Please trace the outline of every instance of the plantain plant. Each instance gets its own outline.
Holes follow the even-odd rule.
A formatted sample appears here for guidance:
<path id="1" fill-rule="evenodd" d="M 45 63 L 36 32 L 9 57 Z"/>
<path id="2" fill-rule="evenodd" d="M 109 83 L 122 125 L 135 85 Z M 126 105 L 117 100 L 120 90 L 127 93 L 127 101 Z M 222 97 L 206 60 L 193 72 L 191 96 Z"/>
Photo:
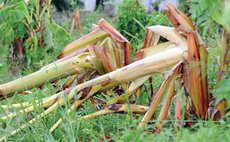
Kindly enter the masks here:
<path id="1" fill-rule="evenodd" d="M 45 110 L 36 116 L 9 134 L 12 135 L 27 127 L 27 124 L 31 124 L 47 115 L 52 113 L 55 109 L 64 105 L 66 101 L 72 105 L 67 108 L 66 113 L 68 114 L 74 111 L 87 100 L 93 98 L 94 95 L 112 88 L 124 90 L 121 94 L 113 98 L 105 104 L 105 108 L 94 113 L 81 117 L 80 120 L 87 119 L 106 114 L 124 112 L 142 113 L 144 115 L 138 126 L 139 128 L 143 128 L 150 122 L 154 115 L 157 115 L 156 111 L 160 110 L 157 120 L 156 126 L 153 126 L 156 133 L 160 131 L 164 124 L 164 122 L 170 114 L 170 106 L 174 103 L 175 109 L 173 112 L 176 122 L 176 126 L 181 126 L 184 120 L 197 120 L 195 119 L 207 120 L 210 115 L 212 119 L 219 120 L 224 115 L 218 116 L 217 114 L 225 114 L 227 110 L 216 105 L 216 110 L 210 105 L 211 101 L 216 99 L 209 94 L 209 90 L 207 78 L 207 61 L 208 53 L 196 28 L 196 27 L 186 15 L 169 3 L 164 11 L 170 22 L 172 23 L 173 27 L 169 27 L 158 25 L 148 27 L 145 34 L 142 49 L 135 54 L 135 61 L 131 63 L 130 51 L 131 45 L 127 39 L 125 38 L 103 19 L 99 21 L 97 25 L 93 25 L 90 33 L 78 39 L 67 45 L 59 55 L 56 61 L 44 67 L 39 71 L 11 82 L 0 85 L 0 96 L 4 98 L 9 97 L 15 92 L 21 92 L 44 84 L 47 82 L 52 82 L 61 78 L 72 77 L 65 82 L 66 86 L 63 90 L 40 100 L 35 100 L 35 105 L 31 102 L 26 102 L 18 104 L 12 104 L 9 106 L 1 105 L 2 108 L 14 108 L 19 109 L 19 112 L 9 112 L 0 118 L 4 123 L 8 119 L 12 119 L 23 113 L 27 114 L 35 110 L 36 106 Z M 128 101 L 133 94 L 142 95 L 139 90 L 143 83 L 156 73 L 166 74 L 164 80 L 157 90 L 156 88 L 149 106 L 142 106 L 134 104 L 124 103 L 126 99 Z M 50 128 L 49 132 L 53 132 L 65 120 L 61 118 Z M 166 38 L 165 42 L 159 41 L 160 38 Z M 1 140 L 6 140 L 8 136 L 1 137 Z M 79 82 L 75 85 L 72 80 Z M 192 125 L 187 122 L 187 126 Z M 28 81 L 33 80 L 33 82 Z"/>

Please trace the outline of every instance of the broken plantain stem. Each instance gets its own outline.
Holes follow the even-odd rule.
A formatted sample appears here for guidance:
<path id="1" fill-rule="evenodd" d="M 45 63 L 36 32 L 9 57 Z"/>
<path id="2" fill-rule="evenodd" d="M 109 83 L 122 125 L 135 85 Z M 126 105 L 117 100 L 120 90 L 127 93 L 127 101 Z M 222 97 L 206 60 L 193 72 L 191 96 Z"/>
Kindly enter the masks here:
<path id="1" fill-rule="evenodd" d="M 39 70 L 39 71 L 18 79 L 11 82 L 0 85 L 0 97 L 6 97 L 10 94 L 14 93 L 15 92 L 21 92 L 25 90 L 30 89 L 34 87 L 38 87 L 48 82 L 52 82 L 58 79 L 63 78 L 69 76 L 73 74 L 77 74 L 81 73 L 85 71 L 85 68 L 89 68 L 94 69 L 94 67 L 86 60 L 89 60 L 91 55 L 84 53 L 64 61 L 63 62 L 53 63 L 46 67 Z"/>
<path id="2" fill-rule="evenodd" d="M 149 108 L 150 107 L 138 105 L 132 104 L 114 104 L 110 105 L 106 108 L 104 109 L 91 114 L 86 115 L 80 118 L 83 119 L 91 119 L 96 117 L 99 116 L 107 114 L 115 113 L 124 112 L 130 112 L 130 111 L 134 113 L 138 113 L 142 114 L 146 112 Z"/>
<path id="3" fill-rule="evenodd" d="M 182 61 L 178 63 L 171 71 L 165 79 L 163 83 L 162 84 L 159 89 L 154 96 L 153 101 L 151 102 L 149 110 L 148 110 L 141 121 L 141 122 L 138 127 L 141 128 L 142 128 L 146 125 L 147 125 L 150 120 L 156 111 L 156 110 L 164 96 L 165 93 L 168 87 L 171 82 L 175 82 L 174 81 L 179 73 L 179 71 L 181 67 Z"/>
<path id="4" fill-rule="evenodd" d="M 158 54 L 150 56 L 141 60 L 135 62 L 126 66 L 109 73 L 98 77 L 89 81 L 83 83 L 78 85 L 71 90 L 67 97 L 69 101 L 70 100 L 72 99 L 78 94 L 77 98 L 81 98 L 80 94 L 77 93 L 80 91 L 88 87 L 98 86 L 98 85 L 103 88 L 101 90 L 110 88 L 118 85 L 122 83 L 137 79 L 137 78 L 149 75 L 154 73 L 155 72 L 159 72 L 159 70 L 171 67 L 178 63 L 182 58 L 186 57 L 182 49 L 178 47 L 174 47 L 164 51 Z M 53 98 L 58 98 L 50 107 L 39 116 L 41 118 L 46 115 L 52 112 L 57 106 L 61 106 L 64 104 L 65 100 L 66 97 L 57 95 Z M 25 127 L 25 125 L 22 126 L 22 127 L 17 130 L 13 132 L 17 131 L 17 132 Z M 36 119 L 32 119 L 29 123 L 33 123 Z M 88 95 L 84 100 L 89 98 L 92 95 Z M 137 72 L 134 75 L 133 72 Z M 129 76 L 126 75 L 129 74 Z"/>
<path id="5" fill-rule="evenodd" d="M 157 72 L 161 69 L 167 68 L 172 66 L 179 62 L 183 57 L 183 52 L 180 48 L 176 48 L 176 47 L 169 50 L 163 52 L 138 61 L 109 73 L 84 83 L 78 85 L 71 91 L 69 95 L 68 94 L 69 99 L 72 99 L 77 91 L 77 90 L 81 90 L 88 87 L 93 87 L 97 86 L 99 87 L 98 91 L 102 91 L 109 88 L 119 85 L 119 84 L 133 80 L 137 78 L 152 74 L 152 73 Z M 56 123 L 50 130 L 52 132 L 62 121 L 62 119 L 59 119 Z M 94 93 L 92 95 L 90 94 L 85 98 L 83 99 L 85 100 L 92 96 Z M 128 76 L 126 74 L 130 74 L 135 71 L 137 73 L 132 75 Z M 75 106 L 75 104 L 71 107 L 70 112 L 74 107 L 78 107 L 79 105 Z M 164 61 L 165 64 L 159 64 Z M 175 54 L 168 54 L 170 53 L 174 52 L 173 53 Z M 141 69 L 145 68 L 145 70 Z"/>

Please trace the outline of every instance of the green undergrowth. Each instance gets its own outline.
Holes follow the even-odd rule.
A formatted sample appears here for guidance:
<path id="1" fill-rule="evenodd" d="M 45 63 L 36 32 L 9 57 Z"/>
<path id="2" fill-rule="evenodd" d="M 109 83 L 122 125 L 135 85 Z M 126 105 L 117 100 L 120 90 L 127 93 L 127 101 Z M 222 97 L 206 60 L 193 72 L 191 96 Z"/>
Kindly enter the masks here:
<path id="1" fill-rule="evenodd" d="M 194 142 L 192 141 L 212 142 L 219 141 L 219 140 L 228 142 L 230 139 L 230 119 L 227 115 L 221 122 L 205 121 L 198 121 L 192 126 L 188 128 L 181 127 L 179 129 L 174 126 L 175 121 L 171 120 L 165 121 L 167 127 L 164 127 L 162 131 L 156 135 L 152 134 L 152 129 L 155 124 L 148 125 L 147 130 L 137 129 L 137 126 L 141 119 L 143 115 L 129 113 L 127 114 L 111 114 L 102 116 L 89 120 L 80 120 L 80 116 L 82 116 L 97 111 L 96 107 L 93 107 L 90 101 L 86 101 L 78 110 L 70 114 L 71 115 L 66 115 L 66 111 L 65 108 L 70 105 L 67 101 L 65 106 L 57 109 L 51 114 L 41 119 L 37 120 L 32 125 L 28 123 L 28 127 L 21 131 L 15 136 L 9 137 L 8 141 L 23 141 L 27 142 L 34 141 L 40 142 L 41 141 L 95 141 L 122 141 L 120 142 L 127 141 L 143 142 L 150 141 L 163 141 L 161 142 L 170 141 L 183 141 Z M 8 120 L 6 124 L 0 126 L 0 135 L 5 135 L 9 132 L 18 127 L 23 123 L 27 124 L 27 121 L 32 118 L 32 115 L 39 116 L 37 115 L 43 111 L 37 108 L 34 112 L 26 116 L 22 114 L 15 120 L 17 121 Z M 48 132 L 49 128 L 61 117 L 64 119 L 64 123 L 59 127 L 52 133 Z M 96 97 L 109 101 L 105 98 L 104 98 L 102 93 Z M 45 89 L 44 92 L 38 91 L 41 93 L 45 94 Z M 156 122 L 153 119 L 152 122 Z M 22 98 L 26 96 L 22 96 Z"/>

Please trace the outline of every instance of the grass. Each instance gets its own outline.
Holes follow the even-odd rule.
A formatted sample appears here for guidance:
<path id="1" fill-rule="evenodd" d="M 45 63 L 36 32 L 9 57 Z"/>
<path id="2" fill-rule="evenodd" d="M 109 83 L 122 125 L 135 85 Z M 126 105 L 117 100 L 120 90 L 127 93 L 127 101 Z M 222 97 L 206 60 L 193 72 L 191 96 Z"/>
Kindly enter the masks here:
<path id="1" fill-rule="evenodd" d="M 151 134 L 151 132 L 141 130 L 137 129 L 137 125 L 141 117 L 138 118 L 139 114 L 134 116 L 138 119 L 133 119 L 132 114 L 112 114 L 104 116 L 99 117 L 91 120 L 81 121 L 79 120 L 79 116 L 90 113 L 96 111 L 96 109 L 92 107 L 90 101 L 87 101 L 76 113 L 66 116 L 64 108 L 55 110 L 55 112 L 41 120 L 36 121 L 36 123 L 27 128 L 16 135 L 7 139 L 10 141 L 75 141 L 99 141 L 108 138 L 104 141 L 133 141 L 137 142 L 148 141 L 186 141 L 190 142 L 194 141 L 213 142 L 221 140 L 226 142 L 230 140 L 230 125 L 229 120 L 223 121 L 219 123 L 215 123 L 211 121 L 199 122 L 190 128 L 182 128 L 179 130 L 173 127 L 173 121 L 168 120 L 171 127 L 167 127 L 163 129 L 163 131 L 156 135 Z M 49 133 L 48 130 L 52 125 L 58 117 L 58 116 L 62 116 L 64 119 L 64 123 L 52 134 Z M 148 125 L 149 129 L 151 128 L 151 125 Z M 20 118 L 24 119 L 24 115 Z"/>
<path id="2" fill-rule="evenodd" d="M 89 120 L 80 120 L 80 117 L 97 111 L 97 108 L 102 108 L 103 104 L 99 104 L 96 109 L 88 99 L 82 106 L 78 108 L 78 110 L 67 115 L 66 112 L 70 105 L 67 101 L 64 106 L 58 108 L 52 113 L 43 118 L 38 120 L 34 123 L 17 134 L 15 136 L 9 137 L 8 141 L 18 141 L 29 142 L 33 141 L 37 142 L 46 141 L 72 141 L 117 141 L 133 141 L 137 142 L 160 141 L 164 142 L 167 141 L 184 141 L 188 142 L 197 141 L 201 142 L 230 141 L 230 119 L 229 115 L 219 122 L 214 122 L 210 120 L 206 121 L 198 121 L 191 127 L 187 128 L 182 126 L 178 129 L 174 124 L 173 118 L 169 118 L 169 120 L 165 121 L 165 126 L 161 132 L 156 135 L 151 134 L 154 124 L 148 125 L 147 129 L 138 129 L 137 127 L 142 118 L 142 115 L 129 113 L 127 114 L 111 114 L 102 116 Z M 214 38 L 205 37 L 205 43 L 209 46 L 208 51 L 209 51 L 208 74 L 209 81 L 212 91 L 215 87 L 216 75 L 217 74 L 216 57 L 219 53 L 219 38 L 218 36 Z M 32 94 L 28 95 L 20 94 L 8 99 L 0 101 L 0 104 L 10 104 L 13 102 L 33 101 L 55 93 L 58 89 L 52 84 L 47 84 L 41 89 L 33 89 Z M 0 137 L 5 135 L 14 129 L 19 127 L 22 123 L 26 123 L 33 116 L 37 117 L 42 110 L 37 107 L 34 112 L 28 115 L 20 114 L 14 121 L 8 119 L 6 123 L 0 122 Z M 28 74 L 38 69 L 38 68 L 51 62 L 56 58 L 58 51 L 50 53 L 44 53 L 46 58 L 37 58 L 32 64 L 32 66 L 28 67 L 22 72 L 18 72 L 19 76 L 15 76 L 16 78 L 22 75 Z M 7 62 L 7 58 L 8 50 L 4 48 L 0 48 L 0 83 L 6 82 L 10 80 L 8 76 L 9 66 Z M 148 105 L 150 96 L 149 89 L 151 84 L 147 81 L 141 91 L 141 96 L 138 98 L 133 98 L 138 100 L 138 104 Z M 84 32 L 84 28 L 89 30 L 91 23 L 97 21 L 98 13 L 92 13 L 92 17 L 87 19 L 82 23 Z M 52 133 L 48 132 L 52 126 L 61 116 L 65 122 Z M 162 81 L 162 76 L 158 74 L 153 76 L 155 79 L 152 85 L 155 91 L 156 89 Z M 106 102 L 112 98 L 112 96 L 107 96 L 102 93 L 95 96 L 95 99 L 99 99 Z M 0 116 L 6 112 L 2 109 L 0 109 Z M 77 37 L 85 33 L 76 33 L 79 35 L 72 35 Z M 61 85 L 63 81 L 59 81 L 59 85 Z M 155 119 L 151 120 L 154 122 Z"/>

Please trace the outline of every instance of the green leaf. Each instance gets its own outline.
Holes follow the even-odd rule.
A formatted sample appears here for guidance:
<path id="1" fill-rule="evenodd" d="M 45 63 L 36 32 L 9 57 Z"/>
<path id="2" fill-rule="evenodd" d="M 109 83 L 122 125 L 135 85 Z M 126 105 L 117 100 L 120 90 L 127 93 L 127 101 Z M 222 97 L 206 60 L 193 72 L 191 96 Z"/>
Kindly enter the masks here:
<path id="1" fill-rule="evenodd" d="M 229 32 L 230 32 L 230 15 L 229 17 L 230 9 L 230 2 L 228 2 L 225 6 L 222 19 L 225 27 L 226 27 Z"/>
<path id="2" fill-rule="evenodd" d="M 199 0 L 199 4 L 198 4 L 200 8 L 201 12 L 203 12 L 208 9 L 211 5 L 212 3 L 211 4 L 210 0 Z"/>
<path id="3" fill-rule="evenodd" d="M 222 19 L 222 15 L 220 11 L 216 8 L 217 9 L 213 9 L 211 13 L 211 16 L 214 21 L 222 25 L 224 24 L 224 20 Z"/>
<path id="4" fill-rule="evenodd" d="M 217 99 L 217 100 L 221 100 L 225 98 L 227 102 L 227 109 L 230 108 L 230 78 L 226 79 L 221 81 L 217 90 L 215 94 L 213 95 L 218 98 Z"/>

